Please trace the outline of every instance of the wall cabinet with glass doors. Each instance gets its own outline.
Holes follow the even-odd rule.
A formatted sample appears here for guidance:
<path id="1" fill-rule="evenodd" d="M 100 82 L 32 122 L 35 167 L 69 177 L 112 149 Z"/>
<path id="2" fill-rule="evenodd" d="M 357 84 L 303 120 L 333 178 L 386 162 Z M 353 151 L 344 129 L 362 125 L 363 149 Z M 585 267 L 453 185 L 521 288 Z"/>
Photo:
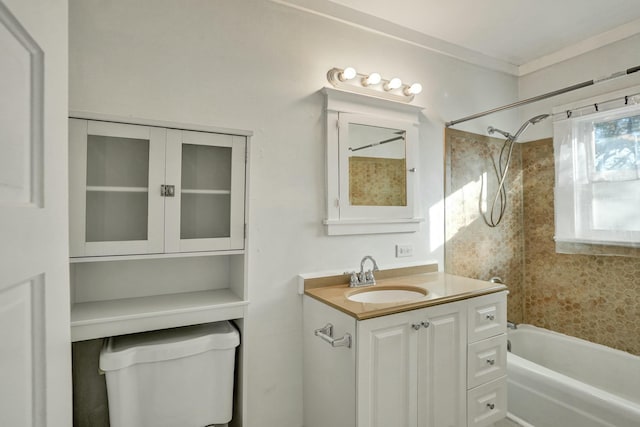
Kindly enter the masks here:
<path id="1" fill-rule="evenodd" d="M 72 257 L 149 254 L 233 250 L 244 249 L 245 136 L 184 130 L 162 127 L 79 119 L 70 119 L 70 253 Z"/>
<path id="2" fill-rule="evenodd" d="M 247 304 L 247 288 L 245 246 L 246 155 L 249 132 L 212 128 L 194 125 L 187 130 L 173 123 L 133 119 L 131 123 L 123 123 L 120 118 L 83 113 L 69 120 L 70 235 L 71 333 L 73 341 L 77 341 L 213 321 L 244 318 Z"/>
<path id="3" fill-rule="evenodd" d="M 76 342 L 230 319 L 243 335 L 247 324 L 248 290 L 245 227 L 245 210 L 249 131 L 112 116 L 85 112 L 73 112 L 69 125 L 69 156 L 71 341 Z M 247 345 L 244 341 L 237 354 L 234 420 L 240 420 L 246 416 L 246 357 Z M 73 369 L 76 373 L 92 375 L 80 366 Z M 88 353 L 79 353 L 81 357 L 93 357 Z"/>

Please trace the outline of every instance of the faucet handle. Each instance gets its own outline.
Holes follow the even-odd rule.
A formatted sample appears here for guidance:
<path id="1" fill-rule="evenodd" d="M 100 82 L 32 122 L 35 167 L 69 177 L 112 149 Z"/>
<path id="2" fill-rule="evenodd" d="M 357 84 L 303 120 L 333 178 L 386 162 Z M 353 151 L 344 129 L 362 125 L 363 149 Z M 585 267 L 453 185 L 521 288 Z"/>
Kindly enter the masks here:
<path id="1" fill-rule="evenodd" d="M 375 285 L 376 283 L 374 275 L 372 270 L 369 270 L 365 272 L 365 278 L 364 283 L 368 285 Z"/>
<path id="2" fill-rule="evenodd" d="M 352 272 L 346 272 L 343 274 L 349 274 L 350 276 L 350 282 L 349 286 L 352 287 L 357 286 L 360 282 L 358 276 L 358 274 L 354 271 L 350 271 Z"/>

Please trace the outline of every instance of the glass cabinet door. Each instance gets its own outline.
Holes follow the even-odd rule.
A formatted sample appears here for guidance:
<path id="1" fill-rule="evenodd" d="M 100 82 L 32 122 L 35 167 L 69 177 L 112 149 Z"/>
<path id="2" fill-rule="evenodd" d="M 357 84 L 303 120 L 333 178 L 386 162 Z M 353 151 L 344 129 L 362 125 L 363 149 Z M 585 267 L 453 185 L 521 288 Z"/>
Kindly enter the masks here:
<path id="1" fill-rule="evenodd" d="M 82 256 L 156 253 L 163 252 L 163 201 L 158 192 L 163 181 L 165 130 L 160 128 L 71 119 L 70 124 L 70 202 L 71 256 Z"/>
<path id="2" fill-rule="evenodd" d="M 167 185 L 175 185 L 175 197 L 166 199 L 166 227 L 165 250 L 172 252 L 242 249 L 244 245 L 244 212 L 245 138 L 231 135 L 175 130 L 169 129 L 167 133 Z"/>

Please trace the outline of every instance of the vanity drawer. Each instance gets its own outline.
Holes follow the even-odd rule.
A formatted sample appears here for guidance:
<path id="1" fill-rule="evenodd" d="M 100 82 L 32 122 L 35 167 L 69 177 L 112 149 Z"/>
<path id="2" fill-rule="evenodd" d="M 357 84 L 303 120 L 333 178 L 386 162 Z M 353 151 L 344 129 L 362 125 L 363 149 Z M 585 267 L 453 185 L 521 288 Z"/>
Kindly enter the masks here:
<path id="1" fill-rule="evenodd" d="M 483 427 L 490 426 L 494 423 L 506 417 L 507 413 L 507 376 L 502 377 L 468 391 L 467 407 L 468 421 L 467 427 Z"/>
<path id="2" fill-rule="evenodd" d="M 507 292 L 499 292 L 475 298 L 469 302 L 468 309 L 468 342 L 471 343 L 504 333 L 506 332 L 506 296 Z"/>
<path id="3" fill-rule="evenodd" d="M 467 387 L 470 389 L 478 386 L 506 375 L 507 351 L 507 338 L 505 333 L 480 341 L 468 345 L 468 355 L 467 357 L 468 369 Z"/>

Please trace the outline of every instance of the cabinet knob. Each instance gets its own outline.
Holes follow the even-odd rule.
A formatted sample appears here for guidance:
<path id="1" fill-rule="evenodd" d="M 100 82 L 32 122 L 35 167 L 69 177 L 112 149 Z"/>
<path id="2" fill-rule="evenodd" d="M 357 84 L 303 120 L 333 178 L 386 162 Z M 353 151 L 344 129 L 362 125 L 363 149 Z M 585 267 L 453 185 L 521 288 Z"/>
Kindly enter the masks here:
<path id="1" fill-rule="evenodd" d="M 486 363 L 492 366 L 495 364 L 495 359 L 488 359 L 487 358 Z"/>
<path id="2" fill-rule="evenodd" d="M 491 403 L 487 403 L 486 406 L 488 408 L 490 409 L 488 410 L 493 410 L 495 408 L 495 404 Z"/>
<path id="3" fill-rule="evenodd" d="M 422 324 L 420 323 L 415 323 L 410 326 L 415 330 L 419 330 L 422 326 Z"/>
<path id="4" fill-rule="evenodd" d="M 491 321 L 495 320 L 495 315 L 493 314 L 487 314 L 485 317 L 486 319 Z"/>
<path id="5" fill-rule="evenodd" d="M 430 322 L 428 321 L 422 321 L 421 324 L 422 327 L 427 328 L 430 326 Z"/>

